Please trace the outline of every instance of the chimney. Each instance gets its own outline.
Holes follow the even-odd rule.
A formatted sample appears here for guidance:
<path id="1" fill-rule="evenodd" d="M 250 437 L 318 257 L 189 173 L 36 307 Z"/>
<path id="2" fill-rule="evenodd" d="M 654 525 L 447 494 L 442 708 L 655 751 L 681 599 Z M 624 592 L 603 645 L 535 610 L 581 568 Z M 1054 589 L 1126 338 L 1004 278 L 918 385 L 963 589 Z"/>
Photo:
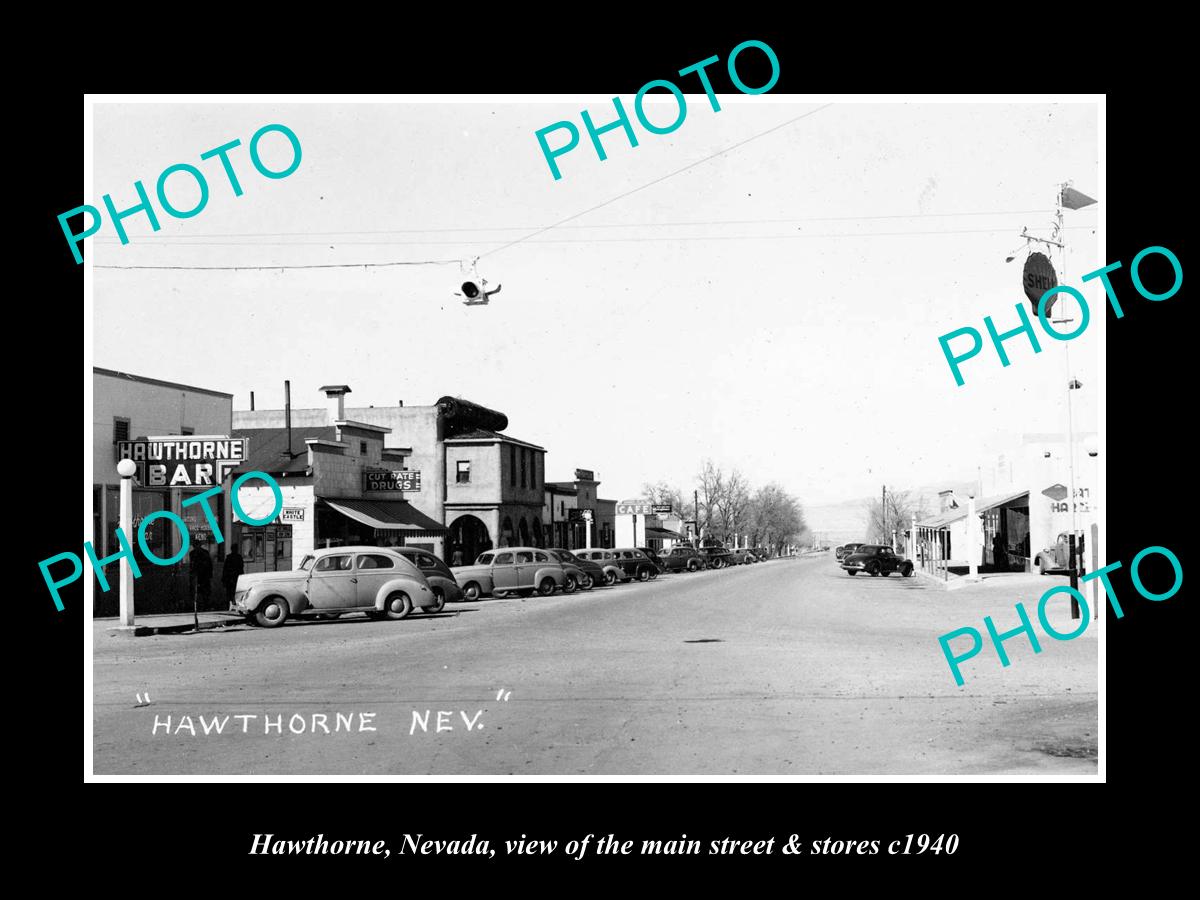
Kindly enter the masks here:
<path id="1" fill-rule="evenodd" d="M 250 393 L 250 411 L 255 411 L 255 402 L 254 393 L 252 390 Z"/>
<path id="2" fill-rule="evenodd" d="M 286 379 L 284 383 L 285 397 L 285 423 L 287 447 L 284 454 L 290 459 L 294 458 L 292 447 L 291 416 L 290 389 L 290 381 Z"/>
<path id="3" fill-rule="evenodd" d="M 330 385 L 319 388 L 326 394 L 329 414 L 331 423 L 345 419 L 345 412 L 344 397 L 352 391 L 348 385 Z"/>

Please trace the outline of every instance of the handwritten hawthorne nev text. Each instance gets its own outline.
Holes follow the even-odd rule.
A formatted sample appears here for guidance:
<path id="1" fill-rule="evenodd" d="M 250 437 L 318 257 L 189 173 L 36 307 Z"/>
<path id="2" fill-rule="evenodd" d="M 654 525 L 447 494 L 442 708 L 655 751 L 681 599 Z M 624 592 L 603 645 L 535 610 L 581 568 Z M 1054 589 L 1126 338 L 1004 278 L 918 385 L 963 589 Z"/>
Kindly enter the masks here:
<path id="1" fill-rule="evenodd" d="M 156 193 L 161 208 L 173 218 L 184 219 L 196 216 L 207 206 L 210 193 L 208 183 L 200 169 L 188 163 L 177 163 L 164 169 L 157 178 Z M 253 167 L 265 178 L 276 180 L 290 176 L 300 165 L 302 153 L 299 139 L 291 129 L 281 124 L 269 124 L 258 129 L 250 139 L 249 154 Z M 99 232 L 105 220 L 98 207 L 85 204 L 57 216 L 58 220 L 77 263 L 83 263 L 78 245 L 83 240 Z M 158 232 L 161 227 L 153 205 L 141 180 L 136 180 L 133 185 L 139 203 L 119 212 L 110 194 L 103 195 L 102 201 L 122 246 L 130 242 L 122 221 L 140 212 L 145 214 L 153 231 Z M 291 145 L 292 161 L 282 169 L 268 169 L 261 156 L 259 145 L 264 136 L 273 132 L 281 133 Z M 242 144 L 238 138 L 200 154 L 200 161 L 218 158 L 235 197 L 243 196 L 244 191 L 229 154 Z M 190 209 L 177 208 L 168 198 L 166 189 L 168 178 L 177 173 L 185 174 L 195 181 L 198 198 Z M 92 223 L 79 233 L 73 233 L 66 220 L 81 213 L 92 218 Z"/>
<path id="2" fill-rule="evenodd" d="M 683 92 L 672 82 L 661 78 L 647 82 L 639 89 L 634 100 L 634 112 L 638 121 L 647 132 L 656 135 L 670 134 L 680 128 L 687 115 L 688 108 Z M 731 52 L 727 61 L 727 69 L 731 81 L 741 93 L 752 95 L 766 93 L 777 83 L 780 73 L 779 60 L 775 53 L 766 43 L 749 39 L 736 46 Z M 573 122 L 563 120 L 538 130 L 535 135 L 554 179 L 559 180 L 562 176 L 556 159 L 577 148 L 581 134 Z M 612 101 L 616 111 L 616 120 L 597 127 L 587 109 L 580 113 L 585 128 L 600 161 L 607 160 L 607 154 L 599 136 L 617 129 L 623 129 L 631 147 L 638 147 L 638 139 L 627 112 L 619 97 L 613 97 Z M 754 47 L 765 55 L 771 66 L 771 78 L 761 87 L 749 87 L 740 77 L 737 68 L 737 58 L 744 51 Z M 668 90 L 674 97 L 678 107 L 675 120 L 670 125 L 656 125 L 649 120 L 644 109 L 644 101 L 646 93 L 655 88 Z M 719 112 L 721 108 L 705 69 L 720 60 L 716 54 L 677 72 L 682 76 L 694 73 L 699 77 L 713 112 Z M 566 130 L 568 137 L 566 143 L 552 150 L 547 139 L 547 135 L 557 130 Z"/>
<path id="3" fill-rule="evenodd" d="M 190 537 L 186 523 L 182 518 L 169 510 L 159 510 L 144 517 L 138 528 L 136 538 L 143 555 L 154 564 L 164 566 L 176 564 L 186 557 L 190 547 Z M 277 482 L 267 473 L 252 471 L 243 474 L 232 483 L 230 497 L 235 512 L 242 522 L 255 526 L 269 524 L 278 516 L 283 507 L 282 492 Z M 77 554 L 67 551 L 40 561 L 38 565 L 58 612 L 64 610 L 58 590 L 81 578 L 83 570 L 82 560 Z M 121 528 L 117 526 L 115 533 L 120 550 L 103 559 L 98 559 L 92 542 L 85 542 L 83 547 L 103 592 L 110 591 L 110 585 L 104 571 L 106 566 L 123 558 L 127 559 L 134 578 L 139 578 L 142 574 L 133 553 L 131 543 Z M 268 514 L 260 518 L 251 517 L 242 509 L 238 496 L 239 486 L 251 479 L 265 481 L 272 491 L 274 506 Z M 146 540 L 146 530 L 154 521 L 161 518 L 170 520 L 180 533 L 179 551 L 173 556 L 161 559 L 153 553 Z M 209 498 L 222 493 L 222 488 L 217 486 L 182 501 L 182 507 L 200 506 L 213 533 L 215 543 L 222 544 L 225 539 L 216 516 L 209 504 Z M 74 571 L 64 578 L 52 579 L 49 568 L 60 561 L 70 561 Z"/>
<path id="4" fill-rule="evenodd" d="M 1090 321 L 1090 312 L 1083 294 L 1075 288 L 1067 285 L 1058 285 L 1046 291 L 1039 301 L 1037 313 L 1042 329 L 1051 339 L 1064 342 L 1077 338 L 1086 330 Z M 1138 293 L 1147 300 L 1162 301 L 1173 297 L 1182 287 L 1182 267 L 1176 255 L 1166 247 L 1152 246 L 1144 249 L 1134 257 L 1130 266 L 1130 277 Z M 978 355 L 984 346 L 979 330 L 969 327 L 960 328 L 938 337 L 939 344 L 958 386 L 965 385 L 960 364 Z M 1014 307 L 1021 324 L 1017 327 L 999 334 L 991 316 L 984 317 L 984 325 L 1003 367 L 1008 367 L 1011 363 L 1003 342 L 1023 334 L 1028 338 L 1035 354 L 1043 350 L 1022 302 Z M 1058 293 L 1068 293 L 1080 307 L 1080 320 L 1074 331 L 1063 333 L 1052 328 L 1047 316 L 1047 305 Z M 1152 254 L 1161 255 L 1169 261 L 1174 273 L 1174 284 L 1167 290 L 1159 294 L 1148 290 L 1141 279 L 1140 266 L 1145 258 Z M 1123 318 L 1125 314 L 1109 277 L 1110 273 L 1123 267 L 1120 260 L 1082 276 L 1083 283 L 1099 278 L 1105 288 L 1108 299 L 1117 319 Z M 972 347 L 960 353 L 951 354 L 950 342 L 965 335 L 973 341 Z"/>

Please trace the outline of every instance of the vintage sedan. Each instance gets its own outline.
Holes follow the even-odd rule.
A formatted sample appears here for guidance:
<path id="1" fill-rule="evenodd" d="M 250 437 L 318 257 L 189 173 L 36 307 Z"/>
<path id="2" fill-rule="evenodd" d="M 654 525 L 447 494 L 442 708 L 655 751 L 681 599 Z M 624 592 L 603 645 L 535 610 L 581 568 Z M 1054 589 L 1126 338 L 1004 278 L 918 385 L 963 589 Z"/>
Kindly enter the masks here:
<path id="1" fill-rule="evenodd" d="M 656 578 L 660 571 L 659 566 L 639 548 L 633 547 L 626 548 L 614 548 L 612 551 L 614 559 L 630 577 L 634 577 L 643 582 Z"/>
<path id="2" fill-rule="evenodd" d="M 633 576 L 625 571 L 614 551 L 607 549 L 594 549 L 574 550 L 575 555 L 581 559 L 593 562 L 600 566 L 604 574 L 604 583 L 610 586 L 618 582 L 626 582 L 631 581 Z"/>
<path id="3" fill-rule="evenodd" d="M 426 578 L 411 561 L 391 548 L 351 546 L 317 550 L 304 557 L 298 570 L 291 572 L 267 572 L 240 575 L 237 581 L 232 608 L 253 624 L 271 628 L 280 626 L 290 618 L 335 618 L 347 612 L 362 612 L 372 618 L 404 619 L 416 608 L 429 611 L 440 605 Z"/>
<path id="4" fill-rule="evenodd" d="M 577 587 L 585 591 L 591 590 L 596 584 L 603 584 L 606 580 L 603 569 L 597 564 L 591 561 L 578 558 L 570 551 L 563 548 L 549 548 L 548 552 L 562 563 L 567 573 L 568 585 L 564 585 L 564 593 L 571 593 Z M 570 584 L 574 580 L 574 587 Z"/>
<path id="5" fill-rule="evenodd" d="M 483 552 L 476 560 L 474 565 L 455 567 L 451 569 L 467 600 L 476 600 L 483 596 L 490 595 L 499 599 L 511 593 L 530 593 L 535 590 L 543 596 L 553 595 L 556 590 L 564 588 L 567 582 L 567 574 L 562 564 L 544 549 L 529 547 L 509 547 Z"/>
<path id="6" fill-rule="evenodd" d="M 666 571 L 673 572 L 687 571 L 694 572 L 707 568 L 707 563 L 704 557 L 695 549 L 686 545 L 680 545 L 672 548 L 665 556 L 661 557 L 663 567 Z"/>
<path id="7" fill-rule="evenodd" d="M 434 595 L 438 600 L 437 605 L 424 609 L 428 613 L 437 613 L 443 610 L 446 602 L 457 602 L 463 600 L 463 593 L 448 565 L 430 552 L 418 548 L 404 547 L 389 548 L 412 561 L 426 578 Z"/>
<path id="8" fill-rule="evenodd" d="M 912 562 L 896 554 L 890 546 L 863 544 L 843 559 L 841 566 L 851 577 L 861 571 L 874 576 L 886 576 L 893 572 L 900 572 L 904 577 L 913 575 L 914 567 Z"/>

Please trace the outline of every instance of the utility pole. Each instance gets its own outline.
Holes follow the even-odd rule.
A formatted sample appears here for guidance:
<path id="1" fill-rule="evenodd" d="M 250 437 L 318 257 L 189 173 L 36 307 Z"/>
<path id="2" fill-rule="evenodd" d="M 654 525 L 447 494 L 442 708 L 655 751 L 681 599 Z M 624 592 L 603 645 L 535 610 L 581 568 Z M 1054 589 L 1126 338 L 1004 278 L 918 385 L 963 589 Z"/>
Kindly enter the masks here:
<path id="1" fill-rule="evenodd" d="M 881 505 L 881 540 L 886 539 L 887 532 L 886 527 L 887 520 L 886 511 L 886 484 L 882 486 Z"/>

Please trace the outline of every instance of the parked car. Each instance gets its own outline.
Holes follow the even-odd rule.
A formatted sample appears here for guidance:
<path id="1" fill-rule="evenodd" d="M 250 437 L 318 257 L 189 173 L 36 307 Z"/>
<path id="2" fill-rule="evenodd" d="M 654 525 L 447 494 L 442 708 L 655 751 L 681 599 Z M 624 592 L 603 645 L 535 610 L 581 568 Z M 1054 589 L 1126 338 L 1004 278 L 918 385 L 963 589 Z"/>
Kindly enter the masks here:
<path id="1" fill-rule="evenodd" d="M 564 587 L 564 593 L 572 593 L 576 587 L 586 591 L 591 590 L 595 584 L 605 582 L 604 574 L 602 568 L 592 561 L 579 559 L 570 551 L 562 548 L 550 548 L 548 551 L 551 556 L 557 558 L 567 573 L 568 585 Z"/>
<path id="2" fill-rule="evenodd" d="M 757 561 L 756 557 L 748 550 L 744 548 L 730 551 L 730 565 L 747 565 Z"/>
<path id="3" fill-rule="evenodd" d="M 405 557 L 417 567 L 425 577 L 438 603 L 433 607 L 426 608 L 424 612 L 435 613 L 443 611 L 446 602 L 460 602 L 463 598 L 463 594 L 448 565 L 429 552 L 418 548 L 402 547 L 388 548 Z"/>
<path id="4" fill-rule="evenodd" d="M 704 556 L 708 568 L 717 569 L 727 567 L 730 563 L 731 552 L 723 547 L 703 547 L 698 551 Z"/>
<path id="5" fill-rule="evenodd" d="M 1041 575 L 1045 575 L 1052 571 L 1069 571 L 1070 565 L 1069 531 L 1058 534 L 1055 544 L 1038 552 L 1034 557 L 1033 565 Z M 1076 541 L 1076 567 L 1080 568 L 1083 560 L 1084 534 L 1078 531 Z"/>
<path id="6" fill-rule="evenodd" d="M 650 559 L 656 566 L 661 574 L 665 570 L 661 557 L 654 549 L 646 547 L 638 547 L 637 549 Z"/>
<path id="7" fill-rule="evenodd" d="M 465 599 L 474 600 L 487 594 L 499 599 L 508 596 L 509 592 L 523 593 L 536 591 L 543 596 L 550 596 L 567 584 L 567 574 L 560 562 L 543 549 L 528 547 L 507 547 L 481 553 L 472 566 L 451 567 L 455 578 L 462 588 Z"/>
<path id="8" fill-rule="evenodd" d="M 840 561 L 845 559 L 846 556 L 863 546 L 863 543 L 851 542 L 840 546 L 835 549 L 835 553 L 836 559 Z"/>
<path id="9" fill-rule="evenodd" d="M 635 547 L 627 548 L 614 548 L 612 552 L 615 560 L 629 576 L 634 577 L 641 581 L 648 581 L 657 577 L 660 571 L 658 566 L 641 550 Z"/>
<path id="10" fill-rule="evenodd" d="M 695 572 L 707 567 L 707 561 L 700 552 L 689 546 L 675 546 L 666 555 L 661 557 L 661 565 L 664 570 L 670 572 L 677 572 L 684 571 Z"/>
<path id="11" fill-rule="evenodd" d="M 770 557 L 770 551 L 766 548 L 760 547 L 751 548 L 751 552 L 755 555 L 758 561 L 767 561 Z"/>
<path id="12" fill-rule="evenodd" d="M 874 576 L 885 576 L 897 571 L 907 578 L 913 574 L 914 568 L 912 561 L 896 554 L 890 546 L 861 544 L 842 560 L 841 567 L 852 576 L 861 571 Z"/>
<path id="13" fill-rule="evenodd" d="M 232 607 L 252 624 L 270 628 L 279 627 L 290 618 L 335 618 L 347 612 L 362 612 L 372 618 L 404 619 L 416 608 L 426 611 L 440 609 L 444 603 L 435 596 L 426 577 L 409 559 L 392 548 L 351 546 L 319 549 L 305 556 L 296 571 L 243 574 L 237 580 Z"/>
<path id="14" fill-rule="evenodd" d="M 612 549 L 588 549 L 571 551 L 581 559 L 591 561 L 600 566 L 604 573 L 604 584 L 612 585 L 618 582 L 629 582 L 633 577 L 626 572 Z"/>

